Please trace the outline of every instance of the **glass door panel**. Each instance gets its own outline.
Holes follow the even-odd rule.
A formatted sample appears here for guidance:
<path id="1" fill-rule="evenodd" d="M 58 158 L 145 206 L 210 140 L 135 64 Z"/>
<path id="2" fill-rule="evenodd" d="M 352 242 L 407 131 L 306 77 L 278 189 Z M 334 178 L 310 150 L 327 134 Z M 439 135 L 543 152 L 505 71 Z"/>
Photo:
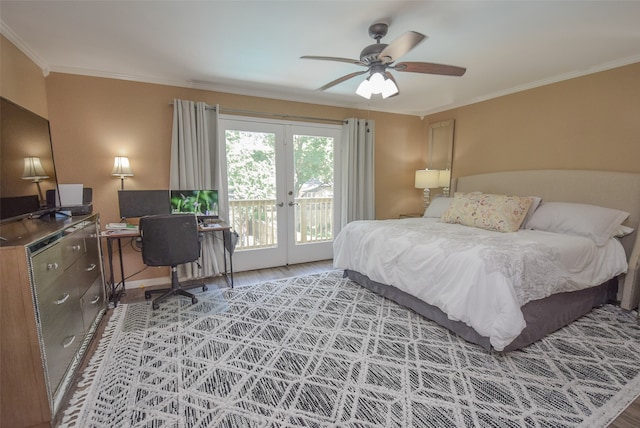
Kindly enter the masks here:
<path id="1" fill-rule="evenodd" d="M 334 213 L 333 209 L 334 177 L 333 167 L 334 139 L 330 137 L 305 135 L 293 135 L 294 157 L 294 184 L 295 206 L 295 245 L 317 242 L 331 241 L 333 237 L 333 221 Z"/>
<path id="2" fill-rule="evenodd" d="M 278 215 L 276 208 L 276 174 L 275 151 L 275 134 L 262 132 L 251 132 L 238 130 L 225 130 L 229 204 L 234 228 L 240 235 L 236 248 L 238 250 L 253 248 L 267 248 L 277 246 Z"/>

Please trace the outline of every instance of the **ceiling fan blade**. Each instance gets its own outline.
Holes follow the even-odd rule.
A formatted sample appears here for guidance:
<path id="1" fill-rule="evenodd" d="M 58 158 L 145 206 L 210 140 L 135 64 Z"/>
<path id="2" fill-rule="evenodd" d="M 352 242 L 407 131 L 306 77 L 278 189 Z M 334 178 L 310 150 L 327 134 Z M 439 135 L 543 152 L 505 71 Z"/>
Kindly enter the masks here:
<path id="1" fill-rule="evenodd" d="M 403 62 L 391 67 L 400 72 L 409 72 L 431 74 L 455 76 L 461 76 L 465 74 L 466 68 L 448 65 L 420 62 Z"/>
<path id="2" fill-rule="evenodd" d="M 381 51 L 377 58 L 384 64 L 387 64 L 395 61 L 399 58 L 407 53 L 415 47 L 428 37 L 418 32 L 409 31 L 396 39 Z"/>
<path id="3" fill-rule="evenodd" d="M 326 84 L 317 90 L 322 91 L 352 78 L 366 73 L 368 72 L 368 70 L 364 70 L 364 71 L 355 72 L 341 77 L 333 81 Z"/>
<path id="4" fill-rule="evenodd" d="M 302 56 L 299 58 L 304 59 L 322 60 L 331 61 L 344 62 L 357 65 L 366 66 L 368 66 L 359 60 L 344 58 L 337 57 L 317 56 Z"/>

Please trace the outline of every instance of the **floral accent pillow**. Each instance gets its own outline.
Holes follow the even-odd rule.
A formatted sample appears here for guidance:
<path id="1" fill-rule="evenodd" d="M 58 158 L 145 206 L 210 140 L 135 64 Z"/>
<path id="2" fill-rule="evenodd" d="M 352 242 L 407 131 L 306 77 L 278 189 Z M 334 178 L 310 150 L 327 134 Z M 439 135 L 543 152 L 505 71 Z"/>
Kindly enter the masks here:
<path id="1" fill-rule="evenodd" d="M 448 208 L 441 217 L 442 222 L 458 224 L 501 232 L 513 232 L 519 229 L 533 202 L 533 197 L 525 197 L 479 193 L 481 192 L 465 193 L 456 192 L 452 201 Z"/>

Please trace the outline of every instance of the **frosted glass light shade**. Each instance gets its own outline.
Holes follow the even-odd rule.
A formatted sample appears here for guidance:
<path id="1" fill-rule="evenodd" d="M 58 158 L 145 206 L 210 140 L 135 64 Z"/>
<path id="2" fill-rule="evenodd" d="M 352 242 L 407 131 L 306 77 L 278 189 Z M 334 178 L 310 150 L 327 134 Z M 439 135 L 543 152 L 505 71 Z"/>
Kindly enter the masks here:
<path id="1" fill-rule="evenodd" d="M 432 170 L 426 169 L 424 170 L 417 170 L 415 173 L 415 188 L 427 189 L 439 187 L 439 170 Z"/>
<path id="2" fill-rule="evenodd" d="M 44 170 L 41 161 L 39 157 L 24 157 L 24 168 L 23 172 L 22 179 L 27 180 L 40 181 L 49 177 Z"/>
<path id="3" fill-rule="evenodd" d="M 116 156 L 114 162 L 114 166 L 111 175 L 113 176 L 117 176 L 121 178 L 130 177 L 134 175 L 131 170 L 128 158 L 126 157 Z"/>
<path id="4" fill-rule="evenodd" d="M 387 78 L 384 82 L 384 85 L 381 94 L 383 98 L 383 99 L 394 95 L 398 93 L 398 89 L 396 84 L 395 83 L 392 79 Z"/>
<path id="5" fill-rule="evenodd" d="M 370 99 L 373 92 L 372 91 L 371 85 L 368 77 L 367 79 L 363 80 L 356 90 L 356 94 L 363 97 L 367 99 Z"/>

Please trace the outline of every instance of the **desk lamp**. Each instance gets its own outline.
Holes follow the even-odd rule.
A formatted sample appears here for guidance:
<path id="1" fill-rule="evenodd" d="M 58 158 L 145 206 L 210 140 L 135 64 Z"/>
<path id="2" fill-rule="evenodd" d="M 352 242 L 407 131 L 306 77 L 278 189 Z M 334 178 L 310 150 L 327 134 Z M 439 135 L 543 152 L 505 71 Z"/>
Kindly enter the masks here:
<path id="1" fill-rule="evenodd" d="M 27 180 L 31 180 L 36 183 L 39 197 L 40 204 L 43 204 L 44 200 L 40 185 L 40 182 L 49 177 L 44 170 L 41 161 L 39 157 L 24 157 L 24 168 L 23 172 L 22 179 Z"/>
<path id="2" fill-rule="evenodd" d="M 128 157 L 116 156 L 114 162 L 114 166 L 111 175 L 121 178 L 121 189 L 124 190 L 124 178 L 134 176 L 131 170 L 129 162 Z"/>

